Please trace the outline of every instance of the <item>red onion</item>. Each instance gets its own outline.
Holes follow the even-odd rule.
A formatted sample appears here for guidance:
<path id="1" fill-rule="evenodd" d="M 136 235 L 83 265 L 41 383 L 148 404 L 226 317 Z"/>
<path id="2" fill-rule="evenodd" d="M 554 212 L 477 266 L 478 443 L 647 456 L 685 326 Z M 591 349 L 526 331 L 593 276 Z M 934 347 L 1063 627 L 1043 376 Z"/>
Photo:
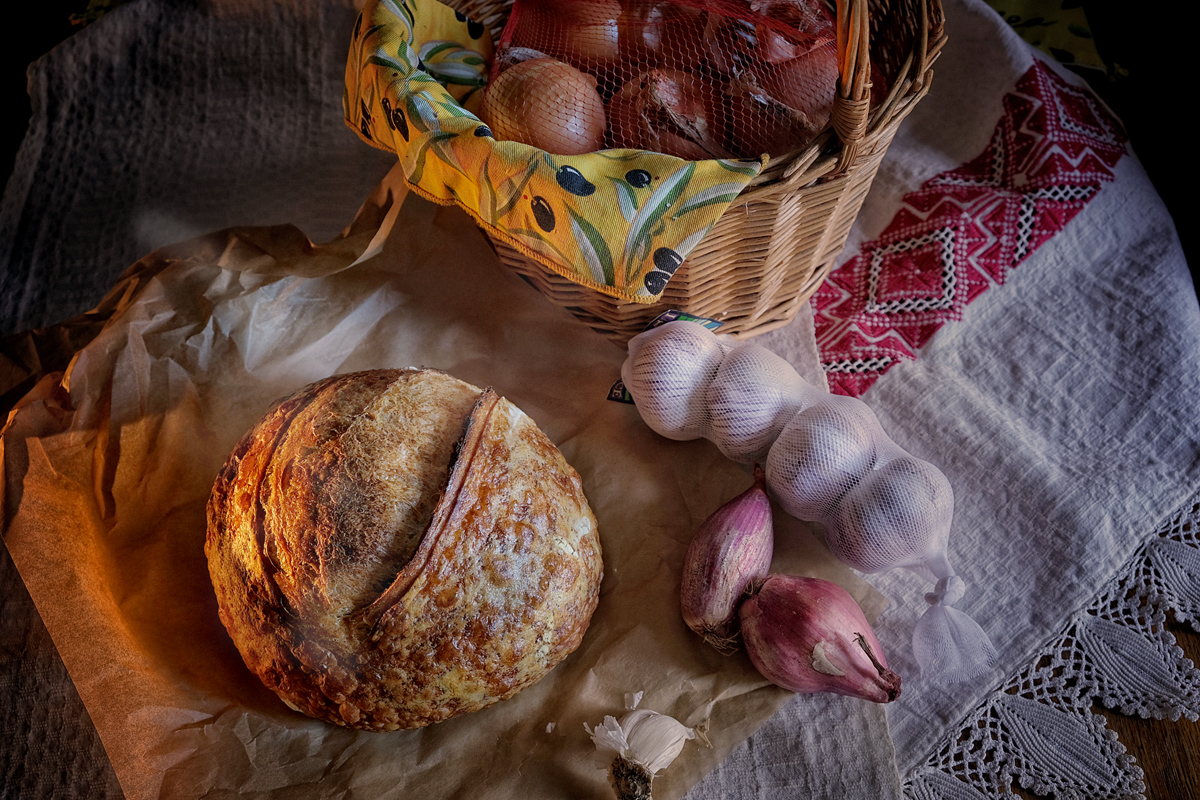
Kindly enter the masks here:
<path id="1" fill-rule="evenodd" d="M 690 73 L 677 70 L 652 69 L 626 84 L 608 104 L 609 136 L 613 147 L 651 150 L 691 160 L 722 158 L 729 155 L 723 143 L 726 122 L 723 98 L 711 85 Z"/>
<path id="2" fill-rule="evenodd" d="M 760 673 L 774 684 L 799 693 L 831 692 L 882 703 L 892 702 L 900 695 L 901 678 L 888 668 L 881 648 L 861 609 L 848 592 L 837 584 L 820 579 L 774 574 L 768 577 L 758 593 L 744 601 L 739 610 L 743 640 L 751 660 Z"/>

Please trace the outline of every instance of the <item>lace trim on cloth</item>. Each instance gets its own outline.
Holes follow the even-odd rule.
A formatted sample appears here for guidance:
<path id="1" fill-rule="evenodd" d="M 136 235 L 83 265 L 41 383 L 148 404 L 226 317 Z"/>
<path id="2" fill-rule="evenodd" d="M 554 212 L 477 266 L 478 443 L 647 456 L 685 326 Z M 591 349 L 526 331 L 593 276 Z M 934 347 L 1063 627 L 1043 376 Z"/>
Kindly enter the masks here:
<path id="1" fill-rule="evenodd" d="M 1031 662 L 972 712 L 930 758 L 905 776 L 904 795 L 912 800 L 980 800 L 1011 792 L 1014 783 L 1037 794 L 1094 800 L 1145 798 L 1144 774 L 1100 715 L 1091 712 L 1094 701 L 1123 714 L 1160 719 L 1200 719 L 1200 672 L 1177 645 L 1166 627 L 1166 610 L 1200 632 L 1200 497 L 1198 493 L 1158 529 L 1094 601 L 1067 621 L 1064 631 L 1035 654 Z"/>

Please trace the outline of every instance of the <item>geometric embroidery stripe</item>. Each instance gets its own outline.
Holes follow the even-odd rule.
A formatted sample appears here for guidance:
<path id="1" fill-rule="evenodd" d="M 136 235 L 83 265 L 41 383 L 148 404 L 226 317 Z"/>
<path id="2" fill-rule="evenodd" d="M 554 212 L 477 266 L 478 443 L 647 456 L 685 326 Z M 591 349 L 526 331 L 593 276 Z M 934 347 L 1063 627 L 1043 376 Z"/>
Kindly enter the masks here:
<path id="1" fill-rule="evenodd" d="M 1004 283 L 1008 273 L 1062 229 L 1094 197 L 1101 186 L 1113 179 L 1112 169 L 1126 152 L 1126 133 L 1088 91 L 1067 83 L 1049 68 L 1037 61 L 1002 102 L 1004 111 L 984 152 L 972 161 L 927 180 L 921 187 L 905 195 L 895 216 L 878 238 L 864 244 L 859 254 L 833 271 L 811 299 L 819 350 L 832 392 L 859 397 L 887 370 L 917 357 L 919 350 L 942 325 L 961 318 L 964 307 L 989 288 Z"/>

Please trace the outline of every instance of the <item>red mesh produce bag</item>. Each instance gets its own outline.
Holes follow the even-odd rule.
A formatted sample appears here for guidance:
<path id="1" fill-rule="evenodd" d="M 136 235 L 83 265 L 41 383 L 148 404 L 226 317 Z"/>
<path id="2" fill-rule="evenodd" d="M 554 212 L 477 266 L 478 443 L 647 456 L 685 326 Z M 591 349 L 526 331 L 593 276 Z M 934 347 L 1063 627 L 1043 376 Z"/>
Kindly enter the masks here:
<path id="1" fill-rule="evenodd" d="M 783 155 L 808 145 L 828 124 L 837 84 L 836 22 L 829 8 L 814 0 L 515 0 L 500 41 L 481 115 L 499 138 L 513 138 L 555 153 L 578 154 L 607 147 L 651 150 L 692 160 Z"/>

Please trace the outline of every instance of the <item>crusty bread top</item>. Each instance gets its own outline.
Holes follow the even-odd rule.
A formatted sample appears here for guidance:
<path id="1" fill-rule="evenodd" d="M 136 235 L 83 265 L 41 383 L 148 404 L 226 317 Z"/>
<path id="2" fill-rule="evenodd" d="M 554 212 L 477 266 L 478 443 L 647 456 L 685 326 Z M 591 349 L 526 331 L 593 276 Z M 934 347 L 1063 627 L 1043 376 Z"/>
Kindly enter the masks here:
<path id="1" fill-rule="evenodd" d="M 249 667 L 295 709 L 340 724 L 378 730 L 425 725 L 508 697 L 535 681 L 578 646 L 596 604 L 602 567 L 596 525 L 576 473 L 530 418 L 503 399 L 433 370 L 362 372 L 316 382 L 277 404 L 240 442 L 217 479 L 209 505 L 208 557 L 221 617 Z"/>

